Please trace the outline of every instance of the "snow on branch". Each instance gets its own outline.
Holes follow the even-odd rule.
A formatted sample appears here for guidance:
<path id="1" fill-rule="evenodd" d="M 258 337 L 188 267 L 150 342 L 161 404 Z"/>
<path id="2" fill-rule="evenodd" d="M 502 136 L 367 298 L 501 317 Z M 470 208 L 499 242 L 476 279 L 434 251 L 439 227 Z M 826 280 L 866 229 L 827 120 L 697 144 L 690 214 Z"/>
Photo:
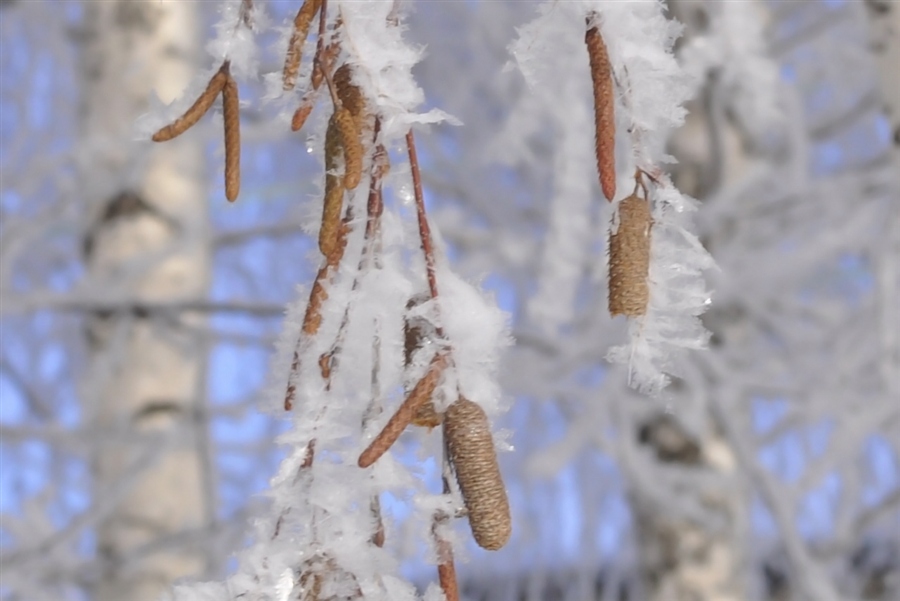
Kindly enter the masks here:
<path id="1" fill-rule="evenodd" d="M 436 564 L 440 586 L 426 590 L 425 599 L 459 601 L 452 550 L 457 539 L 450 526 L 454 518 L 467 516 L 476 543 L 489 550 L 500 549 L 512 536 L 509 504 L 498 466 L 490 421 L 506 409 L 495 378 L 500 350 L 509 344 L 507 318 L 482 292 L 453 274 L 447 264 L 442 241 L 428 219 L 412 125 L 449 119 L 441 111 L 415 112 L 425 97 L 410 73 L 420 54 L 404 41 L 394 2 L 304 0 L 286 38 L 284 68 L 268 77 L 270 93 L 277 77 L 285 100 L 294 102 L 293 89 L 306 87 L 292 121 L 294 131 L 303 128 L 320 92 L 330 99 L 331 111 L 318 155 L 324 164 L 323 207 L 317 233 L 322 262 L 305 299 L 290 306 L 272 369 L 267 405 L 290 412 L 293 428 L 278 439 L 289 451 L 271 482 L 269 509 L 254 522 L 251 545 L 238 554 L 239 569 L 223 583 L 182 585 L 173 591 L 174 601 L 225 600 L 415 599 L 415 588 L 399 576 L 399 560 L 390 552 L 391 526 L 381 513 L 380 498 L 386 491 L 401 499 L 414 492 L 410 522 L 418 526 Z M 410 425 L 422 427 L 421 441 L 439 455 L 443 468 L 444 492 L 434 495 L 388 452 Z M 386 186 L 409 190 L 415 209 L 415 229 L 384 191 Z M 212 48 L 230 60 L 243 38 L 221 27 Z M 404 144 L 407 158 L 392 170 L 390 150 Z M 224 15 L 249 30 L 235 5 L 226 3 Z M 315 32 L 316 51 L 301 65 L 310 30 Z M 248 58 L 241 69 L 253 67 Z"/>

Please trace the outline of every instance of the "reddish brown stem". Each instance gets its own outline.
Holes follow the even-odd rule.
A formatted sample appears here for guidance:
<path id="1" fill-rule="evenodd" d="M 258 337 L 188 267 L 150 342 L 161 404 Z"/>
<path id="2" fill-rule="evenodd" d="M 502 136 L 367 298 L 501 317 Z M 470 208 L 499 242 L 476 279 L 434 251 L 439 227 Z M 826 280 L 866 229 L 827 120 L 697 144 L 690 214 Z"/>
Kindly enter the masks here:
<path id="1" fill-rule="evenodd" d="M 430 293 L 432 298 L 438 298 L 438 293 L 436 278 L 436 263 L 432 237 L 425 208 L 423 190 L 413 131 L 409 130 L 406 135 L 410 165 L 411 170 L 421 246 L 425 256 L 427 279 Z M 442 329 L 439 325 L 436 329 L 439 337 L 443 334 Z"/>
<path id="2" fill-rule="evenodd" d="M 446 601 L 459 601 L 459 592 L 453 556 L 452 545 L 438 534 L 438 525 L 447 519 L 436 516 L 432 526 L 432 533 L 437 547 L 438 563 L 437 567 L 439 579 L 439 583 L 445 595 Z"/>

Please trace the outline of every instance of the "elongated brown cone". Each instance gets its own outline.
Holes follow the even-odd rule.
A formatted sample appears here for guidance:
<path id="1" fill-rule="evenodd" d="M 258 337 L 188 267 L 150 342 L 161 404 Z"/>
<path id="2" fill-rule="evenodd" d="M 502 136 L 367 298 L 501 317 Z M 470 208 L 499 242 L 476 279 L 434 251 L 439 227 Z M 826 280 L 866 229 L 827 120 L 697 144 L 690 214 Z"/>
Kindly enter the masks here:
<path id="1" fill-rule="evenodd" d="M 432 361 L 427 372 L 416 385 L 382 430 L 358 458 L 358 467 L 367 468 L 380 458 L 395 442 L 410 423 L 417 410 L 433 393 L 442 375 L 447 362 L 446 355 L 439 352 Z"/>
<path id="2" fill-rule="evenodd" d="M 283 89 L 287 91 L 294 88 L 301 63 L 303 46 L 308 36 L 310 25 L 313 19 L 318 12 L 321 5 L 321 0 L 305 0 L 294 19 L 294 29 L 290 39 L 283 69 Z"/>
<path id="3" fill-rule="evenodd" d="M 300 105 L 292 116 L 291 127 L 292 131 L 298 131 L 302 128 L 312 111 L 314 107 L 312 99 L 307 99 L 305 95 Z"/>
<path id="4" fill-rule="evenodd" d="M 226 198 L 233 203 L 238 197 L 240 189 L 240 121 L 238 86 L 234 79 L 228 74 L 225 85 L 222 90 L 223 100 L 223 112 L 225 143 L 225 188 Z"/>
<path id="5" fill-rule="evenodd" d="M 359 87 L 352 82 L 352 67 L 346 62 L 336 70 L 333 76 L 333 82 L 335 86 L 337 95 L 341 102 L 342 106 L 348 110 L 354 117 L 358 119 L 366 113 L 365 99 Z"/>
<path id="6" fill-rule="evenodd" d="M 318 330 L 322 320 L 321 313 L 321 308 L 328 296 L 324 283 L 330 268 L 327 265 L 320 268 L 314 281 L 305 313 L 302 325 L 302 332 L 308 336 L 314 335 Z"/>
<path id="7" fill-rule="evenodd" d="M 325 164 L 326 170 L 322 220 L 319 235 L 319 249 L 326 258 L 331 257 L 336 251 L 339 239 L 344 190 L 340 177 L 334 173 L 338 166 L 343 145 L 337 123 L 336 115 L 332 115 L 327 127 L 325 141 Z"/>
<path id="8" fill-rule="evenodd" d="M 311 85 L 313 90 L 318 90 L 325 78 L 325 74 L 320 65 L 330 66 L 340 53 L 341 47 L 338 38 L 333 38 L 334 40 L 323 49 L 317 65 L 314 66 L 311 76 Z M 335 25 L 335 30 L 339 29 L 340 25 L 340 19 L 339 17 Z"/>
<path id="9" fill-rule="evenodd" d="M 428 294 L 420 294 L 410 299 L 406 305 L 407 313 L 404 319 L 404 363 L 407 368 L 411 365 L 414 355 L 427 341 L 436 342 L 437 336 L 433 325 L 424 318 L 410 316 L 407 312 L 431 298 Z M 441 424 L 443 420 L 443 414 L 436 411 L 433 397 L 429 397 L 422 405 L 415 414 L 411 422 L 414 425 L 431 429 Z"/>
<path id="10" fill-rule="evenodd" d="M 511 534 L 511 520 L 508 499 L 499 468 L 487 416 L 479 405 L 461 396 L 458 400 L 451 404 L 445 415 L 443 428 L 449 456 L 468 512 L 468 517 L 473 536 L 478 545 L 489 550 L 498 550 L 507 543 Z"/>
<path id="11" fill-rule="evenodd" d="M 335 115 L 337 126 L 340 132 L 345 164 L 345 172 L 343 182 L 346 189 L 351 190 L 357 187 L 361 180 L 363 165 L 363 146 L 361 140 L 361 133 L 354 117 L 345 107 L 335 110 Z"/>
<path id="12" fill-rule="evenodd" d="M 609 236 L 609 310 L 611 315 L 625 315 L 629 317 L 637 317 L 645 314 L 649 298 L 649 286 L 648 281 L 650 258 L 650 247 L 652 219 L 648 201 L 632 194 L 618 205 L 619 222 L 617 231 Z"/>
<path id="13" fill-rule="evenodd" d="M 158 130 L 152 137 L 153 142 L 162 142 L 170 140 L 182 134 L 199 121 L 209 110 L 222 90 L 229 76 L 223 67 L 210 80 L 205 90 L 187 110 L 184 114 L 171 123 Z"/>
<path id="14" fill-rule="evenodd" d="M 612 71 L 607 49 L 597 26 L 590 26 L 591 19 L 589 16 L 585 40 L 588 50 L 593 88 L 595 115 L 595 149 L 599 179 L 604 196 L 610 201 L 614 200 L 616 189 L 615 144 L 615 107 Z"/>

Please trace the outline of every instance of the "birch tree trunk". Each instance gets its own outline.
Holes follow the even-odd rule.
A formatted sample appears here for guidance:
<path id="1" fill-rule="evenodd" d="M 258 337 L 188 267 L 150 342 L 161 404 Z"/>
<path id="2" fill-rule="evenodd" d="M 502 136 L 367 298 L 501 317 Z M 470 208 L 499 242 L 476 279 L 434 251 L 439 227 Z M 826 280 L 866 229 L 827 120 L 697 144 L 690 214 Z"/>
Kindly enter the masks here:
<path id="1" fill-rule="evenodd" d="M 202 145 L 196 136 L 186 136 L 161 148 L 150 148 L 135 140 L 134 125 L 154 92 L 167 102 L 181 93 L 195 73 L 201 49 L 197 2 L 161 2 L 157 0 L 109 0 L 83 2 L 85 27 L 81 63 L 81 144 L 84 158 L 83 193 L 89 204 L 91 225 L 83 244 L 90 290 L 111 299 L 150 301 L 196 299 L 206 292 L 210 260 L 206 243 L 206 219 Z M 94 500 L 106 514 L 96 534 L 102 572 L 93 595 L 97 601 L 152 601 L 175 579 L 200 573 L 204 567 L 202 547 L 189 548 L 174 535 L 204 526 L 211 514 L 203 435 L 194 400 L 202 397 L 204 349 L 172 316 L 146 314 L 136 308 L 92 315 L 88 328 L 90 366 L 83 393 L 99 436 L 93 460 Z"/>
<path id="2" fill-rule="evenodd" d="M 900 29 L 900 6 L 895 2 L 883 0 L 867 0 L 866 4 L 869 13 L 872 35 L 872 48 L 878 64 L 880 79 L 880 93 L 885 115 L 888 121 L 894 177 L 893 184 L 891 209 L 885 231 L 885 248 L 880 258 L 879 280 L 883 346 L 883 359 L 882 370 L 886 388 L 896 398 L 900 393 L 900 321 L 896 309 L 897 300 L 900 296 L 900 175 L 900 119 Z"/>
<path id="3" fill-rule="evenodd" d="M 722 483 L 714 494 L 699 494 L 696 502 L 708 512 L 708 520 L 702 524 L 657 505 L 634 489 L 631 493 L 644 593 L 650 601 L 740 601 L 748 597 L 749 582 L 746 578 L 742 534 L 747 510 L 746 489 L 738 484 L 741 478 L 733 449 L 711 413 L 704 419 L 706 426 L 691 432 L 682 424 L 677 411 L 672 415 L 660 413 L 645 419 L 637 433 L 638 442 L 648 446 L 659 461 L 661 470 L 671 469 L 701 477 L 704 473 Z M 704 86 L 701 97 L 690 104 L 685 125 L 677 131 L 672 142 L 672 149 L 679 162 L 673 169 L 676 187 L 691 196 L 702 200 L 719 189 L 740 180 L 746 168 L 746 157 L 739 132 L 726 118 L 722 104 L 717 99 L 717 83 L 714 72 Z M 674 18 L 685 24 L 689 36 L 708 28 L 709 6 L 704 0 L 670 0 L 669 5 Z M 722 340 L 729 322 L 719 322 L 710 313 L 703 321 L 713 334 L 713 345 Z M 685 386 L 676 386 L 684 394 L 704 394 Z M 715 391 L 715 382 L 702 387 Z M 716 248 L 707 248 L 715 256 Z"/>

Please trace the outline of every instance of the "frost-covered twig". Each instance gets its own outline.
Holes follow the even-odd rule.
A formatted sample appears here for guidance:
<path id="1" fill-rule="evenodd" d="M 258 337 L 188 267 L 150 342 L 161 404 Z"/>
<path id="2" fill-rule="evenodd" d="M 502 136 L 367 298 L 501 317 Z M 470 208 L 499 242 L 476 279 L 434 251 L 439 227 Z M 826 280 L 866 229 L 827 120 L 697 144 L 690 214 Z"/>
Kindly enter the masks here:
<path id="1" fill-rule="evenodd" d="M 316 601 L 336 596 L 353 599 L 412 598 L 412 588 L 396 576 L 396 562 L 388 556 L 389 530 L 381 515 L 378 498 L 384 491 L 413 488 L 422 496 L 419 518 L 429 526 L 423 535 L 435 545 L 440 585 L 448 601 L 459 599 L 452 558 L 452 539 L 447 529 L 458 492 L 448 488 L 438 496 L 422 495 L 421 486 L 387 453 L 425 404 L 440 415 L 462 394 L 484 403 L 489 413 L 497 412 L 497 391 L 493 379 L 497 348 L 507 342 L 501 317 L 443 265 L 439 240 L 428 223 L 411 124 L 439 120 L 442 113 L 417 114 L 413 110 L 422 98 L 408 71 L 418 56 L 404 44 L 394 20 L 400 16 L 390 4 L 307 0 L 297 18 L 281 76 L 283 89 L 289 90 L 301 69 L 299 52 L 312 19 L 318 10 L 319 26 L 307 93 L 326 83 L 333 108 L 324 139 L 325 184 L 318 244 L 322 259 L 305 306 L 291 307 L 275 365 L 273 396 L 292 414 L 294 429 L 281 438 L 290 450 L 271 486 L 272 507 L 256 526 L 253 546 L 241 553 L 239 571 L 223 585 L 193 585 L 175 590 L 176 599 L 205 599 L 203 595 Z M 399 214 L 385 209 L 381 184 L 389 177 L 386 148 L 402 139 L 407 141 L 422 259 L 404 260 L 406 241 Z M 429 287 L 428 300 L 416 309 L 436 334 L 402 357 L 397 353 L 411 291 L 423 282 Z M 479 490 L 483 507 L 486 491 L 502 527 L 486 537 L 490 522 L 471 523 L 478 541 L 496 549 L 509 539 L 509 504 L 493 459 L 493 490 Z M 417 382 L 386 424 L 381 423 L 381 407 L 394 399 L 381 395 L 396 389 L 401 380 Z M 487 413 L 479 408 L 480 453 L 494 454 Z M 312 109 L 311 95 L 301 102 L 301 122 Z M 380 429 L 361 456 L 357 447 Z M 359 229 L 356 216 L 365 213 L 365 228 Z M 350 255 L 358 255 L 355 270 L 348 265 Z M 470 490 L 466 503 L 477 497 Z"/>
<path id="2" fill-rule="evenodd" d="M 627 365 L 632 386 L 651 395 L 660 393 L 672 373 L 677 373 L 682 349 L 703 348 L 707 336 L 698 319 L 711 301 L 702 273 L 715 265 L 691 230 L 687 215 L 695 209 L 695 203 L 679 193 L 661 167 L 671 159 L 663 151 L 670 132 L 684 120 L 683 104 L 691 92 L 690 79 L 674 60 L 671 48 L 679 27 L 664 17 L 661 4 L 652 0 L 622 3 L 587 1 L 543 4 L 540 17 L 520 30 L 520 37 L 512 50 L 527 81 L 535 88 L 551 85 L 558 78 L 565 80 L 576 76 L 567 72 L 578 31 L 585 31 L 593 89 L 596 160 L 604 194 L 612 201 L 616 186 L 610 172 L 637 173 L 648 181 L 643 199 L 614 200 L 611 235 L 619 230 L 623 207 L 628 209 L 628 216 L 637 215 L 630 207 L 648 207 L 640 221 L 624 225 L 635 234 L 614 239 L 620 243 L 610 265 L 610 307 L 613 314 L 622 312 L 629 317 L 629 343 L 609 350 L 608 360 Z M 618 305 L 624 279 L 613 273 L 613 262 L 630 270 L 628 280 L 640 288 L 627 311 Z M 612 136 L 615 131 L 622 132 L 616 150 Z M 569 222 L 577 222 L 577 216 L 567 215 Z M 558 270 L 573 271 L 563 265 Z"/>

